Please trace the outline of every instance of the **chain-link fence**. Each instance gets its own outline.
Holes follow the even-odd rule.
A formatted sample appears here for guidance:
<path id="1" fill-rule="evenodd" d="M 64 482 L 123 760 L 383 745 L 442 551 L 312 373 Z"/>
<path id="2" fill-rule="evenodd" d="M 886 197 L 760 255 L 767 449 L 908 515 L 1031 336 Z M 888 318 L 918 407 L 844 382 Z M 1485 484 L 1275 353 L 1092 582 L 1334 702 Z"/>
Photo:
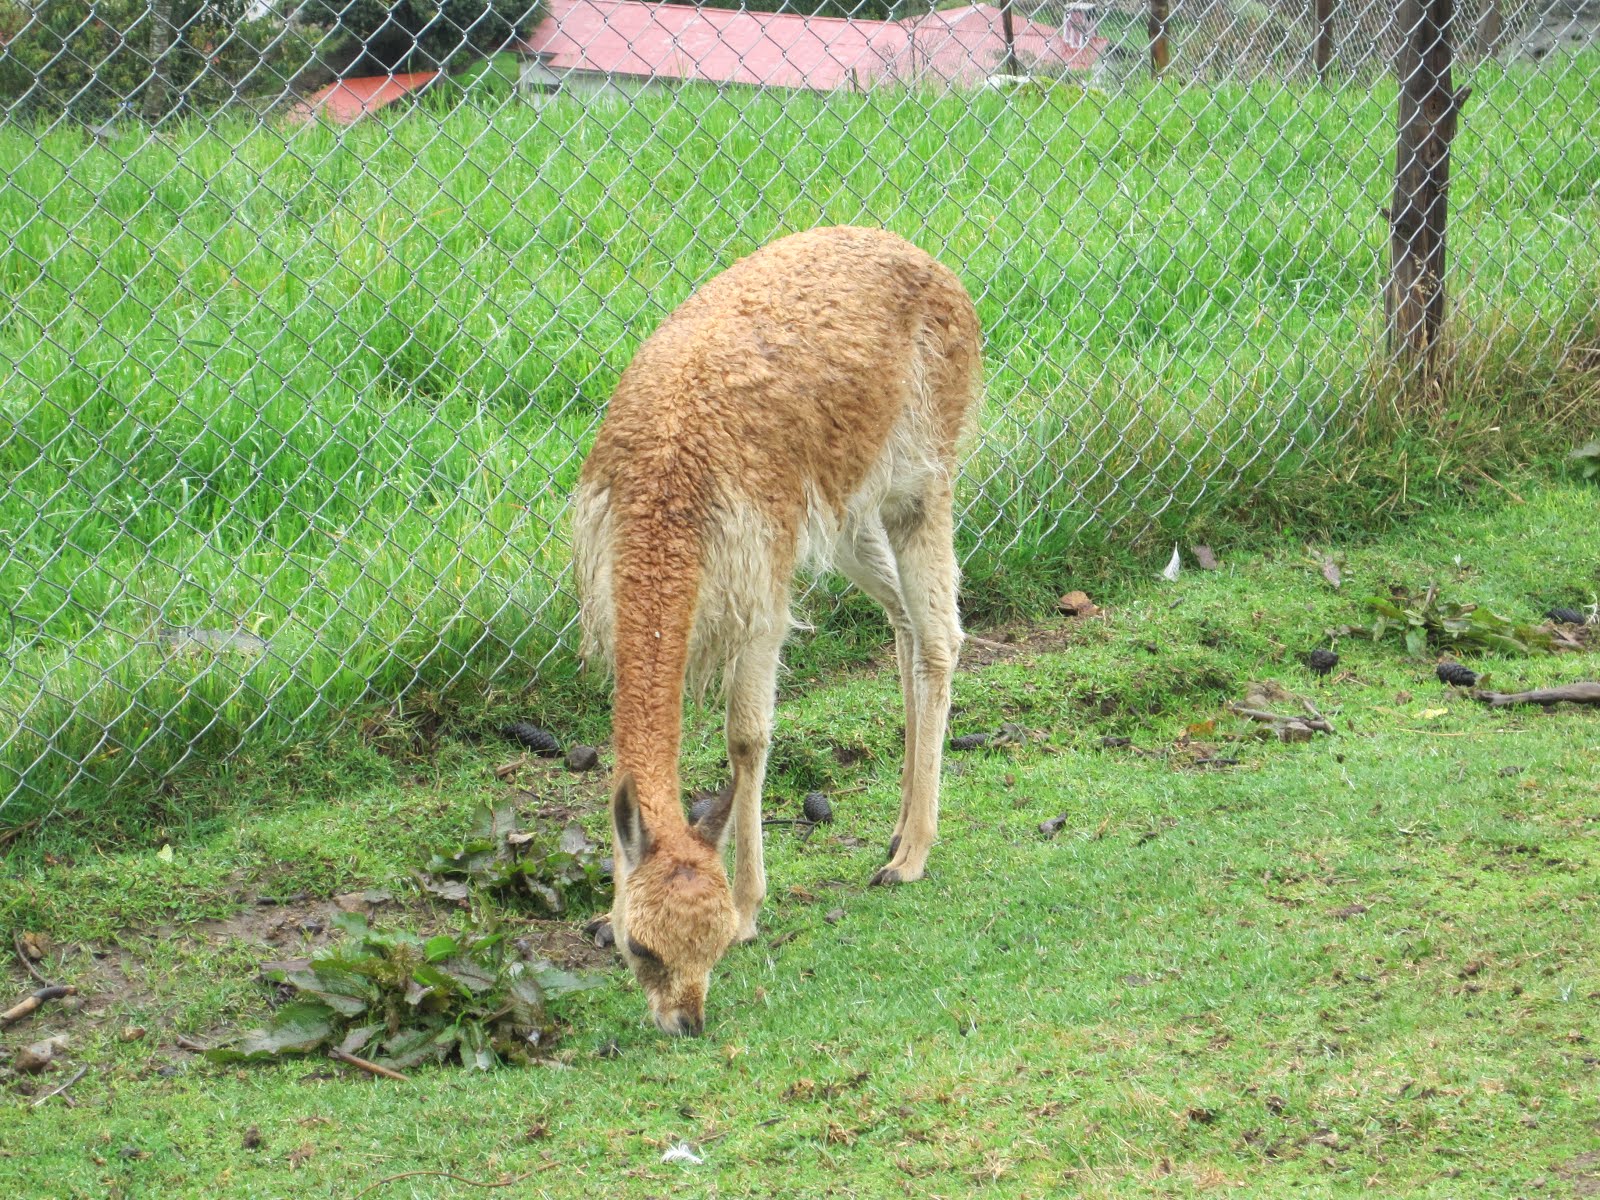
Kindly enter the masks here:
<path id="1" fill-rule="evenodd" d="M 1259 487 L 1343 434 L 1382 376 L 1398 94 L 1393 62 L 1407 35 L 1394 2 L 1247 0 L 929 5 L 896 0 L 813 0 L 813 13 L 729 11 L 613 0 L 442 0 L 312 0 L 289 11 L 264 0 L 0 0 L 0 288 L 0 459 L 7 485 L 0 511 L 0 823 L 13 825 L 110 786 L 149 786 L 179 763 L 316 736 L 379 701 L 398 711 L 495 680 L 511 688 L 566 662 L 565 501 L 611 387 L 639 340 L 703 278 L 780 233 L 824 223 L 881 224 L 906 234 L 959 271 L 977 300 L 986 330 L 991 392 L 960 488 L 961 552 L 975 593 L 1062 563 L 1088 541 L 1165 525 L 1231 489 Z M 1445 360 L 1457 379 L 1516 365 L 1534 383 L 1596 349 L 1600 262 L 1600 2 L 1476 0 L 1454 14 L 1455 82 L 1472 87 L 1452 149 Z"/>

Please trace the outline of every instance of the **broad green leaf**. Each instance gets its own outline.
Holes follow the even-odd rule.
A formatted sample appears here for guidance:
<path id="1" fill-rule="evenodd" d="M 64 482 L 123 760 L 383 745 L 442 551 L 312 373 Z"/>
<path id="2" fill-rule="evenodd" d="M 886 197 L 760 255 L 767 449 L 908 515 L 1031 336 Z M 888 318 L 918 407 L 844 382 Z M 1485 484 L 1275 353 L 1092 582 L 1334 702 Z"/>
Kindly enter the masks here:
<path id="1" fill-rule="evenodd" d="M 341 912 L 333 915 L 332 922 L 333 926 L 342 931 L 350 942 L 362 942 L 366 940 L 370 931 L 364 916 L 359 913 Z"/>
<path id="2" fill-rule="evenodd" d="M 384 1056 L 380 1061 L 396 1069 L 404 1069 L 429 1061 L 442 1061 L 457 1044 L 458 1033 L 454 1026 L 441 1024 L 405 1028 L 383 1043 Z"/>
<path id="3" fill-rule="evenodd" d="M 307 970 L 280 973 L 284 981 L 318 998 L 343 1015 L 352 1016 L 363 1012 L 371 1002 L 377 998 L 377 987 L 370 978 L 354 969 L 343 959 L 316 959 Z"/>
<path id="4" fill-rule="evenodd" d="M 532 974 L 545 994 L 552 997 L 604 986 L 605 978 L 594 972 L 577 973 L 557 968 L 547 962 L 533 965 Z"/>
<path id="5" fill-rule="evenodd" d="M 533 973 L 522 963 L 512 965 L 508 993 L 508 1001 L 513 1022 L 520 1027 L 529 1028 L 542 1027 L 545 1021 L 545 999 L 543 990 Z"/>
<path id="6" fill-rule="evenodd" d="M 1413 628 L 1407 631 L 1405 640 L 1407 651 L 1412 657 L 1420 658 L 1426 656 L 1427 644 L 1427 636 L 1425 630 Z"/>
<path id="7" fill-rule="evenodd" d="M 498 1061 L 486 1032 L 482 1026 L 475 1022 L 464 1022 L 459 1026 L 461 1057 L 464 1066 L 483 1071 L 492 1070 Z"/>
<path id="8" fill-rule="evenodd" d="M 427 940 L 424 946 L 424 956 L 429 963 L 436 963 L 459 953 L 461 948 L 457 939 L 449 935 L 439 935 Z"/>
<path id="9" fill-rule="evenodd" d="M 280 1055 L 306 1053 L 317 1049 L 331 1042 L 335 1033 L 335 1012 L 326 1005 L 316 1001 L 296 1001 L 279 1008 L 268 1026 L 246 1035 L 234 1046 L 214 1049 L 205 1054 L 209 1060 L 219 1062 L 241 1062 L 269 1060 Z"/>
<path id="10" fill-rule="evenodd" d="M 496 984 L 496 972 L 465 956 L 457 956 L 433 965 L 449 978 L 472 993 L 482 993 L 491 990 Z"/>
<path id="11" fill-rule="evenodd" d="M 384 1028 L 381 1024 L 375 1024 L 350 1029 L 340 1044 L 339 1049 L 348 1054 L 358 1054 L 376 1034 Z"/>
<path id="12" fill-rule="evenodd" d="M 581 825 L 574 821 L 568 823 L 561 834 L 558 844 L 559 849 L 567 854 L 574 856 L 593 851 L 595 847 L 590 841 Z"/>

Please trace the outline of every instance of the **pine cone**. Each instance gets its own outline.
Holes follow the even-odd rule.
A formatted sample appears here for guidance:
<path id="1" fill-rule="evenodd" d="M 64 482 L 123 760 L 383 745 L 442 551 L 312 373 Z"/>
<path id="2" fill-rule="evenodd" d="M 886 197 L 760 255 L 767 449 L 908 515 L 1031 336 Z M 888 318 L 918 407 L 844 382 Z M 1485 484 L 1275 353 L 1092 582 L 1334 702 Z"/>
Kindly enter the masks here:
<path id="1" fill-rule="evenodd" d="M 1584 624 L 1587 618 L 1581 611 L 1567 607 L 1553 607 L 1545 613 L 1546 618 L 1559 624 Z"/>
<path id="2" fill-rule="evenodd" d="M 1305 660 L 1308 668 L 1317 675 L 1324 675 L 1330 672 L 1339 662 L 1339 656 L 1331 650 L 1319 648 L 1311 652 Z"/>
<path id="3" fill-rule="evenodd" d="M 833 822 L 834 817 L 830 802 L 825 794 L 818 792 L 810 792 L 803 799 L 803 814 L 806 820 L 816 824 Z"/>
<path id="4" fill-rule="evenodd" d="M 1459 687 L 1472 687 L 1477 683 L 1478 675 L 1468 668 L 1458 663 L 1450 662 L 1442 662 L 1436 666 L 1436 675 L 1442 683 Z"/>
<path id="5" fill-rule="evenodd" d="M 556 757 L 561 756 L 561 748 L 557 740 L 550 732 L 528 722 L 514 722 L 502 727 L 501 734 L 508 739 L 520 743 L 541 756 Z"/>

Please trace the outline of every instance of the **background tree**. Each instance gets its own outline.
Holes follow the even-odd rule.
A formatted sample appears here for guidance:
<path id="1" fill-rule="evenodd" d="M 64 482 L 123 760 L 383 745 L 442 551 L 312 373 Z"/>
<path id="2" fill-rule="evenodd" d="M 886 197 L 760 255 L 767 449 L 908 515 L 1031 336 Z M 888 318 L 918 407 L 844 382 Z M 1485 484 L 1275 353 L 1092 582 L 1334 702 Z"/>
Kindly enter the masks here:
<path id="1" fill-rule="evenodd" d="M 298 11 L 300 19 L 327 26 L 345 37 L 347 50 L 357 52 L 347 73 L 360 73 L 364 70 L 439 69 L 468 60 L 488 56 L 504 48 L 516 34 L 531 27 L 540 16 L 532 0 L 370 0 L 311 0 Z"/>
<path id="2" fill-rule="evenodd" d="M 31 4 L 0 0 L 0 112 L 9 118 L 63 115 L 88 122 L 138 114 L 152 121 L 174 113 L 214 110 L 242 98 L 282 93 L 290 77 L 314 55 L 314 48 L 279 18 L 245 19 L 247 0 L 51 0 Z"/>

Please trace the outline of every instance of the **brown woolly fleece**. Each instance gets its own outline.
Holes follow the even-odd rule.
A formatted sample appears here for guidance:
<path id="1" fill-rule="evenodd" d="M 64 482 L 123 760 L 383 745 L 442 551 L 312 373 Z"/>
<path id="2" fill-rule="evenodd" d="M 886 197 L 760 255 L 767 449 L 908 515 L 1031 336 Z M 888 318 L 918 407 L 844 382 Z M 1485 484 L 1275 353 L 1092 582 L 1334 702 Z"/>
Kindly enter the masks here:
<path id="1" fill-rule="evenodd" d="M 899 834 L 918 842 L 892 858 L 893 882 L 917 878 L 933 834 L 926 808 L 936 810 L 937 758 L 959 630 L 954 613 L 955 571 L 950 551 L 950 477 L 965 415 L 981 387 L 981 339 L 972 303 L 955 275 L 911 244 L 885 231 L 847 227 L 814 230 L 781 239 L 727 269 L 682 304 L 640 348 L 619 383 L 583 472 L 576 501 L 575 552 L 587 647 L 614 669 L 618 898 L 612 915 L 618 942 L 646 988 L 657 1020 L 669 1032 L 698 1032 L 709 972 L 735 935 L 752 936 L 765 873 L 760 870 L 759 792 L 770 731 L 772 687 L 794 573 L 802 561 L 836 565 L 884 605 L 895 625 L 908 713 L 908 754 Z M 721 670 L 729 697 L 728 737 L 735 787 L 703 829 L 688 826 L 680 798 L 678 764 L 684 687 Z M 730 895 L 719 847 L 735 813 L 741 870 Z M 920 734 L 937 736 L 936 746 L 913 765 L 911 749 Z"/>

